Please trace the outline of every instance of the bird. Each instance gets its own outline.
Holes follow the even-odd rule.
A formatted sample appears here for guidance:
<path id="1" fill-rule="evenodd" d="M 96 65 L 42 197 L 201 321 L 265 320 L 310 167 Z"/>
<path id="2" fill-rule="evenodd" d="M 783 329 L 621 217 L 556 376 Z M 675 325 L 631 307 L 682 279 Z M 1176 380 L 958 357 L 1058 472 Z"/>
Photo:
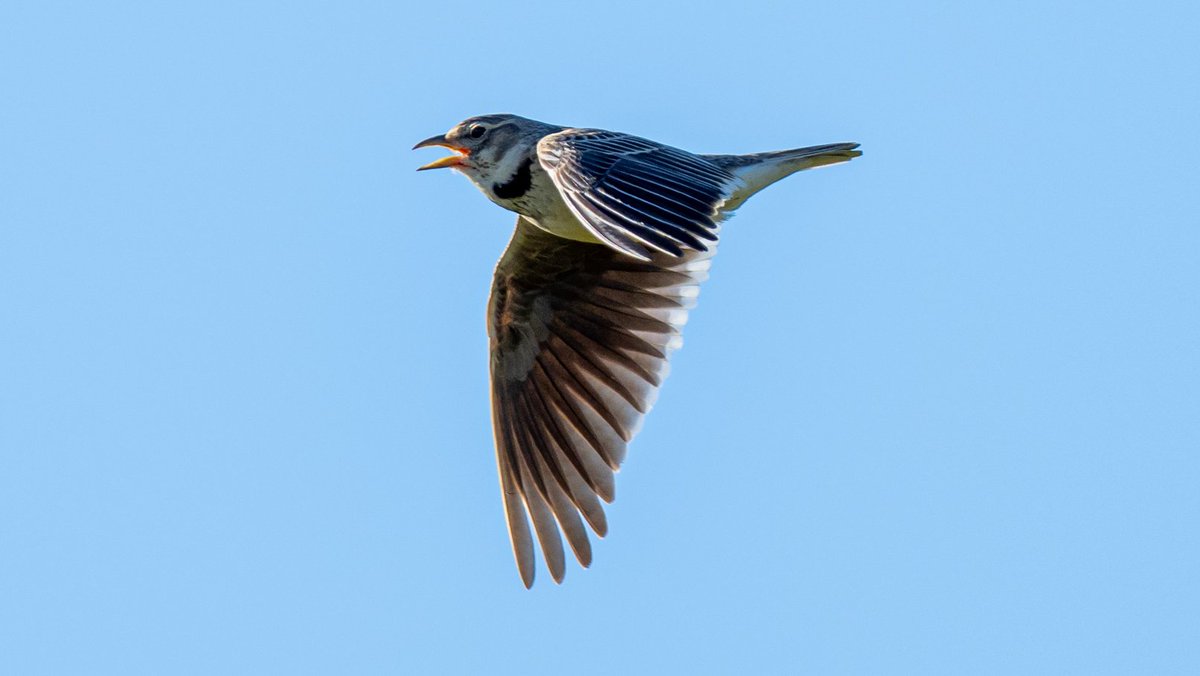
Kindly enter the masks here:
<path id="1" fill-rule="evenodd" d="M 837 143 L 755 154 L 696 154 L 638 136 L 599 129 L 558 126 L 510 114 L 474 116 L 412 148 L 444 147 L 454 153 L 421 166 L 419 171 L 449 167 L 465 175 L 490 201 L 518 215 L 511 239 L 495 268 L 486 311 L 494 443 L 503 505 L 517 570 L 526 589 L 534 585 L 536 535 L 546 567 L 557 584 L 566 575 L 563 536 L 583 569 L 593 563 L 588 528 L 602 539 L 609 530 L 603 505 L 614 500 L 614 477 L 666 377 L 670 353 L 681 346 L 681 332 L 716 253 L 722 222 L 756 192 L 797 171 L 849 161 L 861 155 L 858 143 Z"/>

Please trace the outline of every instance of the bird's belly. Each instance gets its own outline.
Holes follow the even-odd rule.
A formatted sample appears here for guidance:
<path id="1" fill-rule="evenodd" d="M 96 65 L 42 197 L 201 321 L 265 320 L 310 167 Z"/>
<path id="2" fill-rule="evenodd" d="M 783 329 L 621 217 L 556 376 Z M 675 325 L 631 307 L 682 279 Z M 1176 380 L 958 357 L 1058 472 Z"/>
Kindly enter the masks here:
<path id="1" fill-rule="evenodd" d="M 593 243 L 601 243 L 600 239 L 593 234 L 568 210 L 564 204 L 561 210 L 552 211 L 529 218 L 536 226 L 550 233 L 563 238 L 577 241 Z"/>
<path id="2" fill-rule="evenodd" d="M 544 172 L 535 172 L 533 179 L 533 188 L 525 193 L 511 209 L 520 213 L 542 230 L 563 238 L 582 242 L 601 243 L 601 241 L 579 221 L 570 210 L 558 190 L 551 182 Z"/>

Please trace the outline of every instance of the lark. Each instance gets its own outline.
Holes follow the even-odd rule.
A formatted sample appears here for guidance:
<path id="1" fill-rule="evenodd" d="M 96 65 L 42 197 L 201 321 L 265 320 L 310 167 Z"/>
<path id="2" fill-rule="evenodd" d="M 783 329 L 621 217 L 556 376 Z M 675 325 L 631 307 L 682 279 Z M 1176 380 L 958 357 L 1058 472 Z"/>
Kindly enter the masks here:
<path id="1" fill-rule="evenodd" d="M 455 152 L 419 169 L 452 168 L 464 174 L 489 200 L 518 215 L 514 235 L 496 267 L 487 313 L 494 441 L 505 514 L 518 570 L 525 587 L 532 586 L 535 574 L 534 532 L 552 578 L 560 583 L 565 575 L 564 536 L 582 567 L 593 561 L 587 527 L 602 538 L 608 531 L 602 503 L 614 500 L 616 473 L 666 377 L 670 353 L 681 345 L 681 332 L 718 245 L 721 223 L 753 194 L 795 172 L 850 160 L 861 155 L 857 143 L 839 143 L 757 154 L 699 155 L 629 134 L 595 129 L 564 127 L 506 114 L 473 117 L 414 147 L 442 146 Z"/>

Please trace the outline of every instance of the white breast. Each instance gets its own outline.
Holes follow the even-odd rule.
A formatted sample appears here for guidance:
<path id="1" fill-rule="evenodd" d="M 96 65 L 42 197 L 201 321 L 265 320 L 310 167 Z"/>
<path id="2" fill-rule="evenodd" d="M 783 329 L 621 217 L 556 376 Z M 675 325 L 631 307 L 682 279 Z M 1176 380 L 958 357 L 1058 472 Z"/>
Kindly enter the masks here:
<path id="1" fill-rule="evenodd" d="M 516 208 L 505 206 L 524 215 L 538 227 L 554 235 L 572 240 L 593 243 L 601 243 L 599 239 L 588 230 L 584 226 L 570 211 L 560 193 L 540 164 L 535 163 L 532 168 L 532 180 L 530 190 L 522 197 L 514 200 Z"/>

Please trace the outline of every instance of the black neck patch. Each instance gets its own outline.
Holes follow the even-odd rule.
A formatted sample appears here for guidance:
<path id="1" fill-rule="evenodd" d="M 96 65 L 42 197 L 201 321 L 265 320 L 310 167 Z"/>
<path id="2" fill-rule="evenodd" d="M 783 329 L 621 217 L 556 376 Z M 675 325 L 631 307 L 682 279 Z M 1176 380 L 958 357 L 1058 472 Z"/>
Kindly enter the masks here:
<path id="1" fill-rule="evenodd" d="M 531 173 L 532 164 L 534 160 L 531 156 L 522 163 L 512 178 L 503 184 L 499 183 L 493 184 L 492 191 L 498 199 L 511 200 L 522 196 L 530 189 L 532 180 Z"/>

